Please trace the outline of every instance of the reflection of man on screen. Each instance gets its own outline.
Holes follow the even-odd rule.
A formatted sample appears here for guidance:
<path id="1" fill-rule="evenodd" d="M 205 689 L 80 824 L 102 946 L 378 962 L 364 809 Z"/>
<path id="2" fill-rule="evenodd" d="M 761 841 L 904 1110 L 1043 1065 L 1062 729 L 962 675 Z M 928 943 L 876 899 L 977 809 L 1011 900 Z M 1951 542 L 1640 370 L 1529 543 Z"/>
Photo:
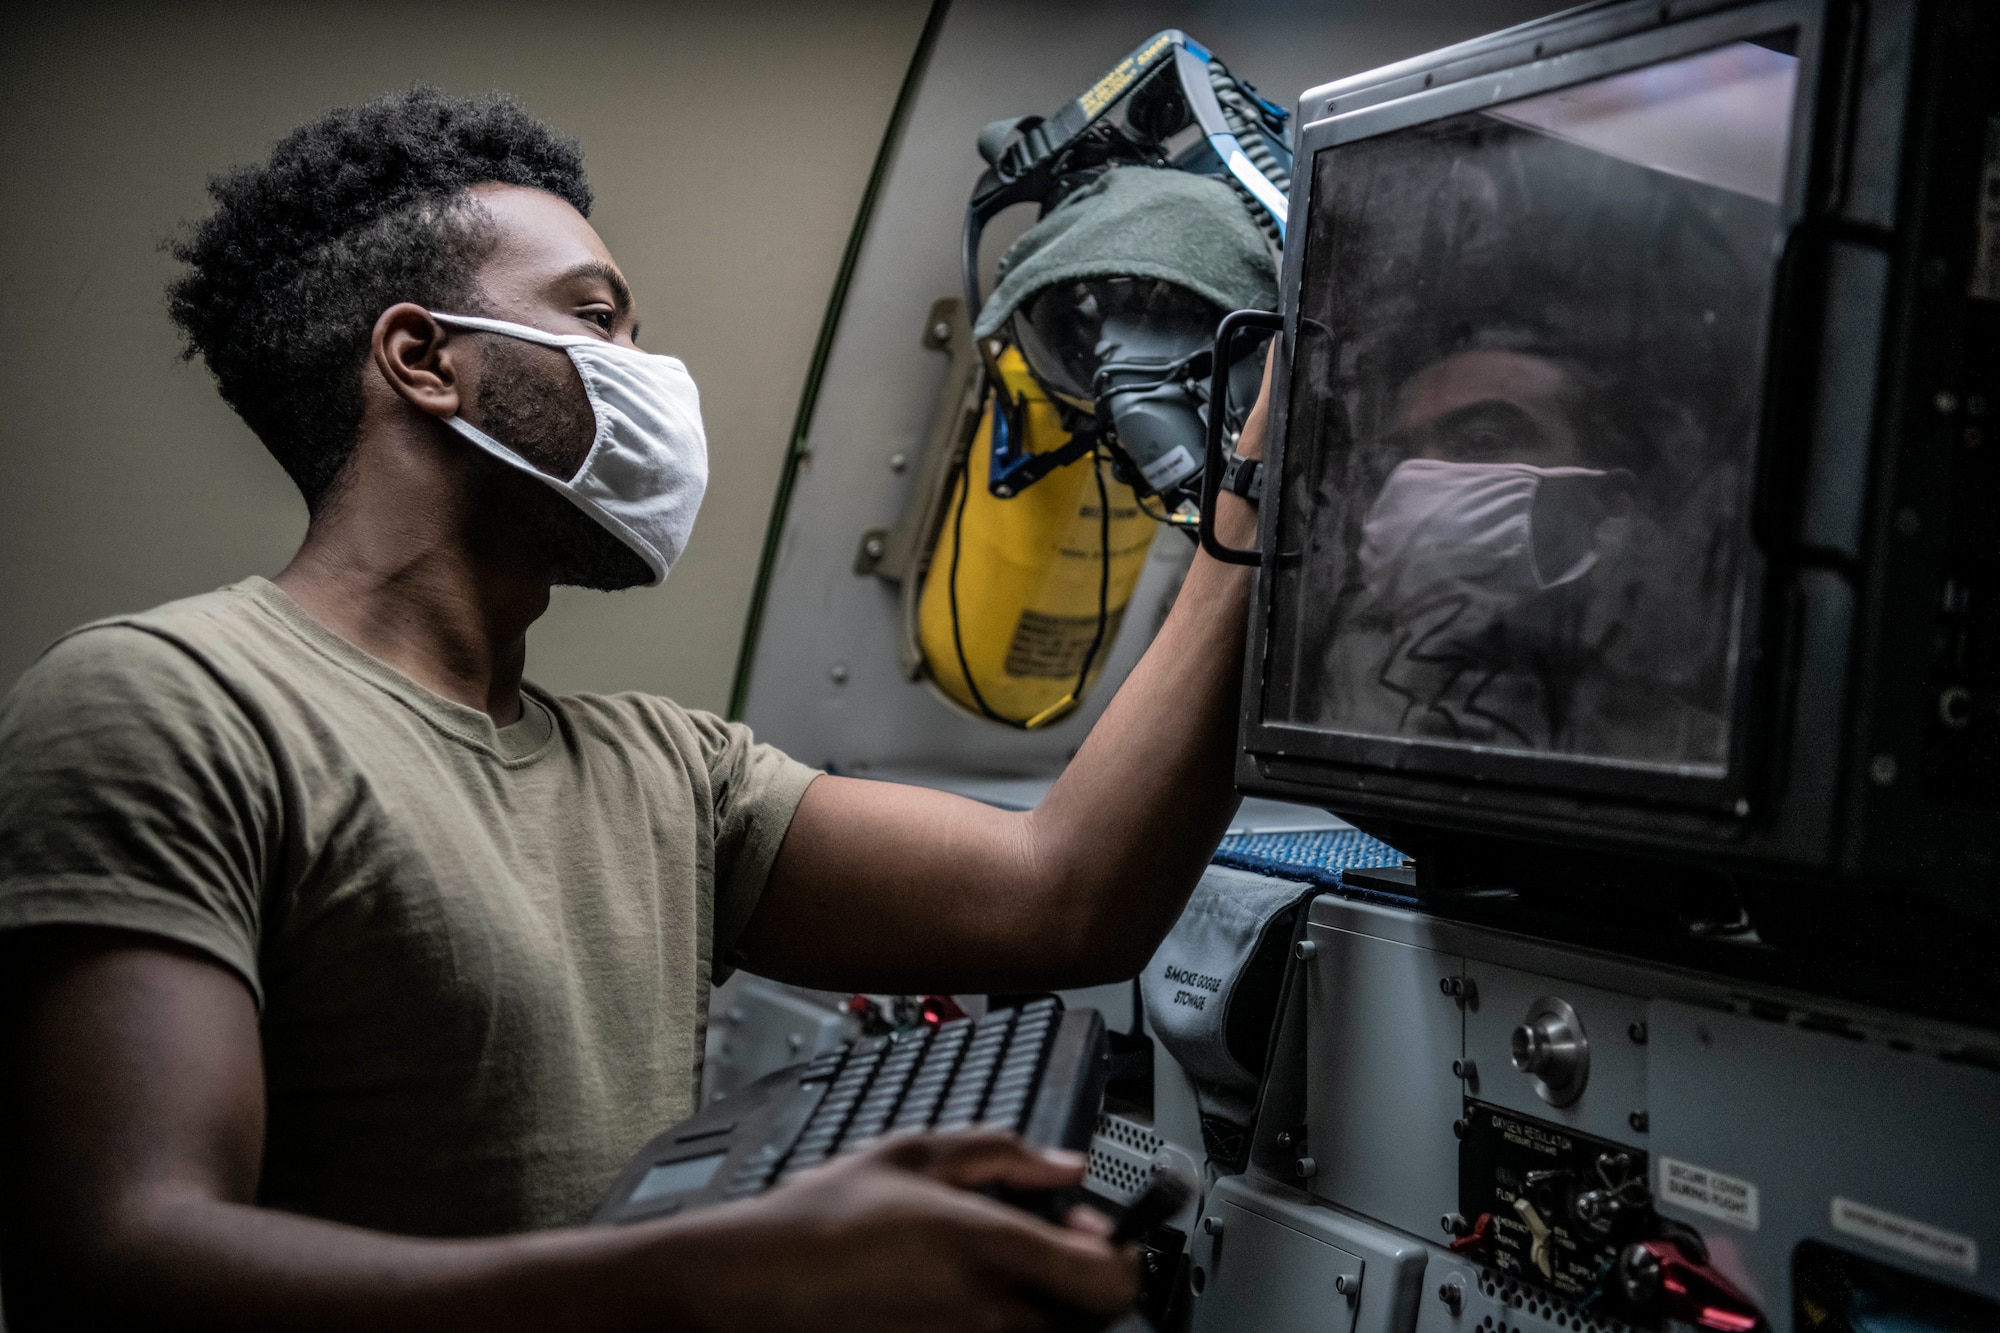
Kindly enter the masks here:
<path id="1" fill-rule="evenodd" d="M 1509 351 L 1471 350 L 1452 354 L 1423 368 L 1402 387 L 1384 433 L 1371 446 L 1389 472 L 1363 519 L 1357 563 L 1361 589 L 1335 647 L 1335 675 L 1352 705 L 1372 715 L 1373 729 L 1532 749 L 1568 748 L 1579 742 L 1575 704 L 1603 675 L 1600 647 L 1582 637 L 1591 624 L 1592 570 L 1621 554 L 1630 539 L 1633 473 L 1599 465 L 1583 439 L 1577 376 L 1555 359 Z"/>
<path id="2" fill-rule="evenodd" d="M 1310 525 L 1301 572 L 1300 675 L 1290 686 L 1306 720 L 1345 731 L 1673 765 L 1724 763 L 1744 548 L 1745 483 L 1755 444 L 1763 332 L 1780 181 L 1756 175 L 1782 159 L 1791 57 L 1763 46 L 1745 44 L 1488 112 L 1469 113 L 1325 152 L 1317 162 L 1296 364 L 1293 439 L 1311 438 Z M 1756 151 L 1724 153 L 1725 173 L 1701 156 L 1729 137 L 1703 125 L 1734 125 Z"/>

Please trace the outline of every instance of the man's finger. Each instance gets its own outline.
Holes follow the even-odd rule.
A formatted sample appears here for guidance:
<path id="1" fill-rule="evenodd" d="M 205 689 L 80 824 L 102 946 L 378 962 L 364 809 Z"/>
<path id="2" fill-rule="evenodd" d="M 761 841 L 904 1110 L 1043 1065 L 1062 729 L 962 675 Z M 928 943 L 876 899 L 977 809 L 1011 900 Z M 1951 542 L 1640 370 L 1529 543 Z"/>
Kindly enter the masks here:
<path id="1" fill-rule="evenodd" d="M 1077 1183 L 1083 1176 L 1088 1161 L 1080 1154 L 1058 1150 L 1034 1150 L 1009 1133 L 975 1131 L 963 1133 L 916 1136 L 889 1144 L 882 1151 L 888 1162 L 966 1190 L 995 1186 L 1026 1190 L 1054 1189 Z"/>
<path id="2" fill-rule="evenodd" d="M 1109 1316 L 1129 1307 L 1138 1294 L 1137 1254 L 1112 1248 L 1103 1237 L 1051 1225 L 1026 1212 L 975 1194 L 957 1193 L 957 1210 L 978 1261 L 1006 1284 L 1032 1290 L 1060 1305 Z"/>
<path id="3" fill-rule="evenodd" d="M 1114 1225 L 1111 1219 L 1097 1209 L 1084 1204 L 1078 1204 L 1071 1207 L 1065 1215 L 1064 1221 L 1069 1228 L 1091 1236 L 1108 1237 L 1113 1233 Z"/>

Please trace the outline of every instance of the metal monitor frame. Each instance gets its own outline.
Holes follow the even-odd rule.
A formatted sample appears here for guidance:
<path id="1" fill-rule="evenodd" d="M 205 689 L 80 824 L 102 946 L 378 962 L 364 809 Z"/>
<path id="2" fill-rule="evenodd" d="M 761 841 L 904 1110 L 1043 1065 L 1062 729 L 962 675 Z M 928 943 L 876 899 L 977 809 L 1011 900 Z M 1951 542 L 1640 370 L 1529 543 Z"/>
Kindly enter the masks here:
<path id="1" fill-rule="evenodd" d="M 1852 873 L 1864 856 L 1840 825 L 1854 785 L 1844 751 L 1858 665 L 1850 660 L 1867 588 L 1859 557 L 1818 550 L 1798 537 L 1798 513 L 1781 497 L 1804 486 L 1812 440 L 1789 426 L 1794 387 L 1810 397 L 1821 351 L 1817 320 L 1832 285 L 1835 249 L 1860 250 L 1885 263 L 1900 257 L 1897 233 L 1842 220 L 1839 173 L 1845 169 L 1858 44 L 1839 30 L 1849 7 L 1809 0 L 1664 6 L 1642 1 L 1593 5 L 1306 93 L 1296 121 L 1294 218 L 1301 220 L 1299 241 L 1287 247 L 1282 286 L 1285 326 L 1272 394 L 1270 469 L 1259 533 L 1266 568 L 1251 604 L 1237 779 L 1246 792 L 1316 802 L 1351 817 L 1657 858 L 1749 864 L 1796 876 Z M 1779 224 L 1788 241 L 1776 271 L 1766 337 L 1774 370 L 1765 383 L 1749 546 L 1740 591 L 1730 752 L 1723 774 L 1337 732 L 1267 721 L 1266 660 L 1277 583 L 1268 572 L 1281 532 L 1294 354 L 1318 154 L 1325 149 L 1784 29 L 1796 30 L 1799 82 Z"/>

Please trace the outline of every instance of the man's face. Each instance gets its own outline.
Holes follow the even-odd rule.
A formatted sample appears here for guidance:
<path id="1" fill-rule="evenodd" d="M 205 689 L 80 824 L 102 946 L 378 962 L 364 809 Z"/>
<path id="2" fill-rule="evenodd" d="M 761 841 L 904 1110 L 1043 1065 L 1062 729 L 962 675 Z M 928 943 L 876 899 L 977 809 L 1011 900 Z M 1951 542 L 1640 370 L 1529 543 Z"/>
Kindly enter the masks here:
<path id="1" fill-rule="evenodd" d="M 475 310 L 465 311 L 564 335 L 583 334 L 634 347 L 639 326 L 628 285 L 595 230 L 570 204 L 549 193 L 520 187 L 490 184 L 471 193 L 493 219 L 498 241 L 474 278 Z M 499 334 L 452 331 L 472 352 L 462 359 L 462 416 L 552 477 L 568 480 L 583 465 L 595 435 L 595 419 L 580 377 L 567 352 Z M 474 461 L 474 544 L 489 555 L 526 560 L 553 583 L 610 590 L 647 583 L 652 574 L 640 558 L 561 494 L 482 453 Z"/>
<path id="2" fill-rule="evenodd" d="M 1524 463 L 1544 467 L 1575 465 L 1581 461 L 1577 439 L 1563 400 L 1570 379 L 1560 365 L 1543 358 L 1515 352 L 1475 351 L 1454 354 L 1424 368 L 1402 386 L 1384 441 L 1401 447 L 1405 456 L 1456 462 Z"/>

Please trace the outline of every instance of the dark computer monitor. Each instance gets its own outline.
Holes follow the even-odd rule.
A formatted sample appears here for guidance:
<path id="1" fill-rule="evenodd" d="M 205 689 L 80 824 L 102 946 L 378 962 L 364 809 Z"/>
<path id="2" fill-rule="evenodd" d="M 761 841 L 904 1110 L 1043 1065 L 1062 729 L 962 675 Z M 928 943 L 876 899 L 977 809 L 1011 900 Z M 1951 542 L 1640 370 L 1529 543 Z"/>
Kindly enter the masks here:
<path id="1" fill-rule="evenodd" d="M 1898 885 L 1974 911 L 1994 911 L 2000 855 L 2000 340 L 2000 21 L 1988 1 L 1646 3 L 1590 6 L 1310 92 L 1301 100 L 1272 435 L 1237 776 L 1244 790 L 1321 803 L 1475 878 L 1501 847 L 1716 869 L 1779 884 Z"/>

